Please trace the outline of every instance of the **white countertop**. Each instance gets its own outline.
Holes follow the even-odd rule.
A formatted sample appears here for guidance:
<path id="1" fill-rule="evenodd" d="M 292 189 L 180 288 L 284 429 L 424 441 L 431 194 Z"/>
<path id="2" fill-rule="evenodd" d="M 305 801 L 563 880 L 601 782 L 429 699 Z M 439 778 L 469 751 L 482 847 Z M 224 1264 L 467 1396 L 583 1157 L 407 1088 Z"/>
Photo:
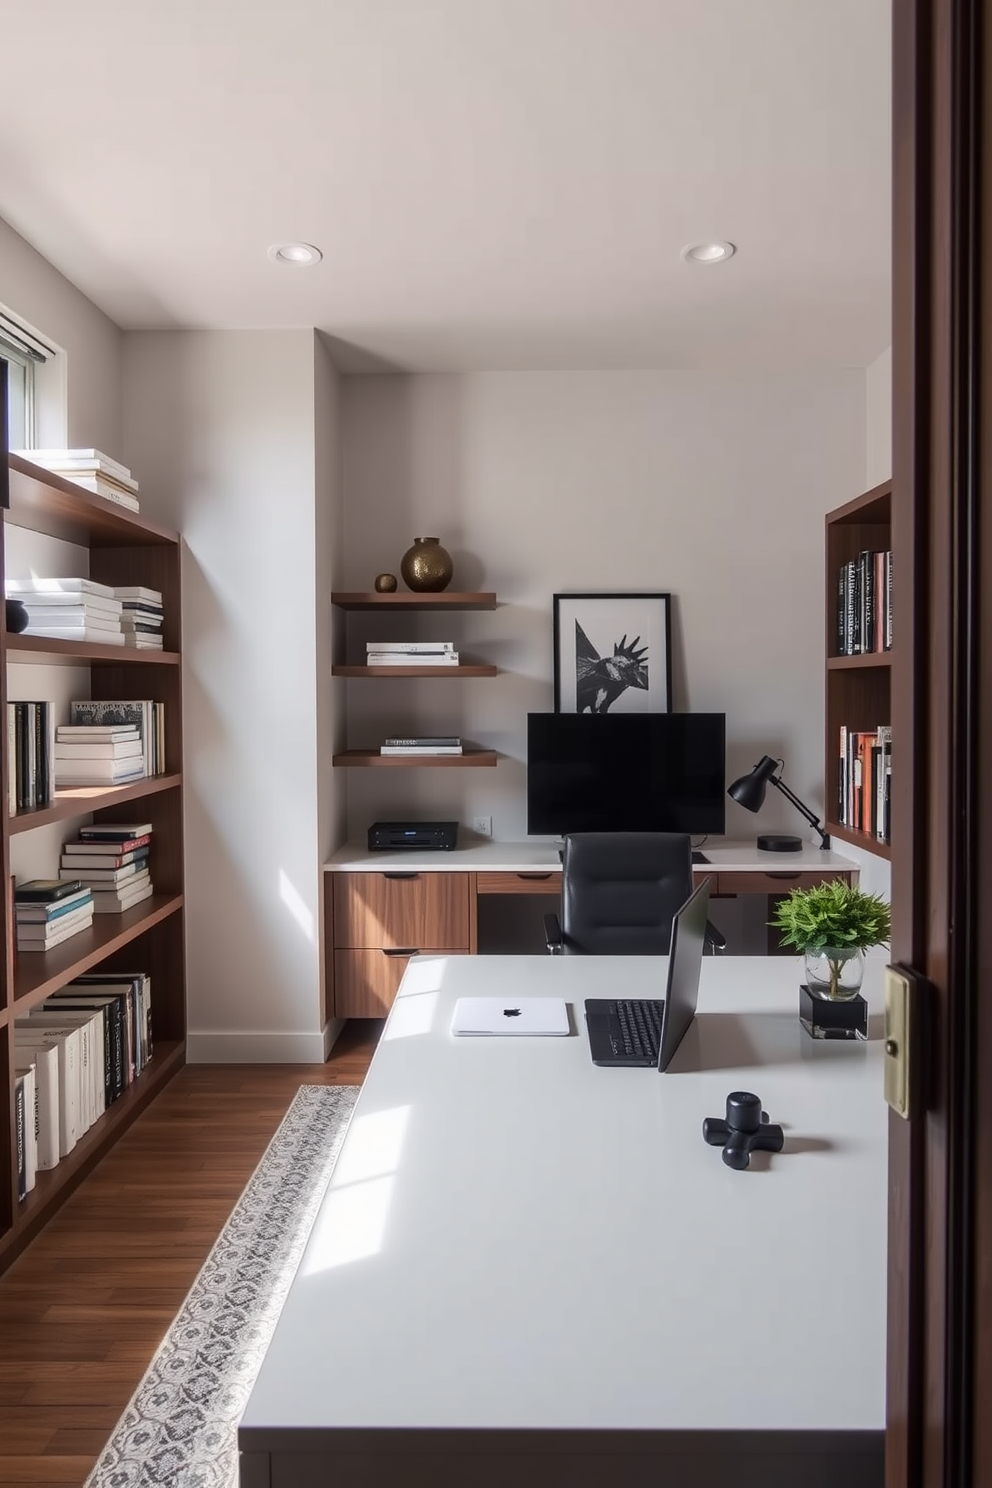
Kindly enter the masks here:
<path id="1" fill-rule="evenodd" d="M 596 1068 L 590 1061 L 581 1008 L 585 996 L 662 994 L 665 958 L 481 957 L 417 957 L 404 976 L 308 1245 L 241 1422 L 243 1444 L 267 1451 L 287 1429 L 420 1428 L 881 1431 L 884 1427 L 887 1109 L 882 1097 L 882 1042 L 828 1044 L 811 1041 L 797 1018 L 798 959 L 705 957 L 698 1014 L 669 1070 Z M 454 1039 L 448 1030 L 457 996 L 508 994 L 562 996 L 571 1004 L 571 1037 Z M 733 1172 L 700 1136 L 703 1117 L 722 1115 L 732 1089 L 753 1090 L 787 1134 L 784 1153 L 754 1155 L 748 1172 Z M 879 1035 L 882 963 L 868 963 L 866 989 Z"/>
<path id="2" fill-rule="evenodd" d="M 522 841 L 473 840 L 470 845 L 460 846 L 449 852 L 408 849 L 370 852 L 365 844 L 350 843 L 338 849 L 324 865 L 324 870 L 341 872 L 424 871 L 519 872 L 557 870 L 561 867 L 556 839 L 531 839 Z M 835 852 L 806 844 L 800 852 L 778 853 L 758 851 L 755 841 L 731 842 L 720 839 L 701 847 L 710 868 L 731 872 L 791 873 L 831 869 L 857 872 L 857 864 Z M 706 865 L 695 865 L 697 871 L 705 871 Z"/>

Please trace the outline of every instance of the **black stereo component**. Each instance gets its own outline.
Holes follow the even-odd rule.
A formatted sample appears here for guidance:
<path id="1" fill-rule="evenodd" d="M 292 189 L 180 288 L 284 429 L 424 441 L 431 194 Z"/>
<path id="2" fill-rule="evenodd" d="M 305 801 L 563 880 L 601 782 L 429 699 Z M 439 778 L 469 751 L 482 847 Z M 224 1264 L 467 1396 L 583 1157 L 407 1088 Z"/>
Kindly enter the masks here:
<path id="1" fill-rule="evenodd" d="M 380 821 L 372 824 L 368 830 L 368 847 L 370 851 L 404 848 L 451 851 L 456 847 L 458 823 L 454 821 L 417 822 L 413 821 Z"/>

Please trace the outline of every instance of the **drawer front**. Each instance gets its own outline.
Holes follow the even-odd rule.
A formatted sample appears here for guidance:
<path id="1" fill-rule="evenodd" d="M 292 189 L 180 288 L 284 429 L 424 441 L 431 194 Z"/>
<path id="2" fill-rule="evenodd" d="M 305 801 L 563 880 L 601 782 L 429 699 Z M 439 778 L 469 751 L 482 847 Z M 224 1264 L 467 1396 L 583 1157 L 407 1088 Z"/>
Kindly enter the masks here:
<path id="1" fill-rule="evenodd" d="M 471 913 L 470 874 L 457 872 L 342 873 L 333 875 L 334 939 L 335 948 L 428 948 L 463 951 L 469 949 Z"/>
<path id="2" fill-rule="evenodd" d="M 778 871 L 762 873 L 756 872 L 719 872 L 719 893 L 724 895 L 751 894 L 782 895 L 794 888 L 808 888 L 838 879 L 850 881 L 851 875 L 850 871 L 835 869 L 826 869 L 814 871 Z"/>
<path id="3" fill-rule="evenodd" d="M 481 872 L 477 874 L 477 894 L 529 894 L 560 895 L 562 875 L 560 871 L 527 870 L 518 872 Z"/>
<path id="4" fill-rule="evenodd" d="M 385 1017 L 394 1001 L 399 985 L 410 959 L 410 954 L 390 953 L 382 949 L 347 949 L 334 951 L 334 973 L 333 1002 L 334 1016 L 340 1018 Z M 433 953 L 450 954 L 441 948 L 432 948 Z"/>

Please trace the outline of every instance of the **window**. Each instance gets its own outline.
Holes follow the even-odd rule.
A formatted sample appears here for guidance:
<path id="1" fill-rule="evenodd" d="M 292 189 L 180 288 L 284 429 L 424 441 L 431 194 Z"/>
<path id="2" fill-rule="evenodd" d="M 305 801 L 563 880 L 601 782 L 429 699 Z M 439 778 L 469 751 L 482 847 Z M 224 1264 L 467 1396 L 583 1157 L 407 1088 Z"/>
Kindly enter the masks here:
<path id="1" fill-rule="evenodd" d="M 0 357 L 7 363 L 7 422 L 8 448 L 16 450 L 33 448 L 35 444 L 35 374 L 38 367 L 44 365 L 55 353 L 55 348 L 48 345 L 37 334 L 0 305 Z"/>

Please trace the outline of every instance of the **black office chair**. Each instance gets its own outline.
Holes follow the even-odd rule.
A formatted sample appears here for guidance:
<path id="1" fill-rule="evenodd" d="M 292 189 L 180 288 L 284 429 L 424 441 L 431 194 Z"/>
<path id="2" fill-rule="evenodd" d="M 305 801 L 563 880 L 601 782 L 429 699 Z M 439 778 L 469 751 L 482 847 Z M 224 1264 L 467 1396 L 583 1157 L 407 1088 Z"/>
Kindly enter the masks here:
<path id="1" fill-rule="evenodd" d="M 668 955 L 674 915 L 692 893 L 691 840 L 685 833 L 577 833 L 564 836 L 561 915 L 544 916 L 548 951 L 554 954 Z M 726 949 L 725 937 L 708 921 L 705 948 L 712 953 Z"/>

